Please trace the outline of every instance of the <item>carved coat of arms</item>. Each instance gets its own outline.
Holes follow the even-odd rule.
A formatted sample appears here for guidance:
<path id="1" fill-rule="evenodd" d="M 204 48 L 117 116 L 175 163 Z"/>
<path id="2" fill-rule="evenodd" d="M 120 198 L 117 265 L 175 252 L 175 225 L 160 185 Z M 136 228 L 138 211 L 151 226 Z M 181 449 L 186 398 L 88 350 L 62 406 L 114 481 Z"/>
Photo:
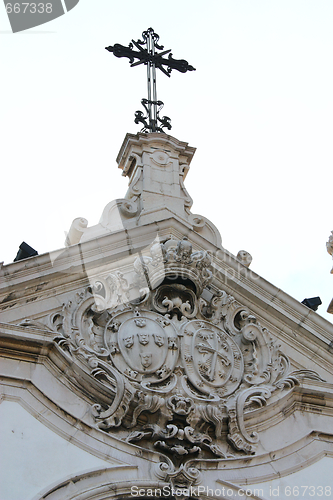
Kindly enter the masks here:
<path id="1" fill-rule="evenodd" d="M 71 301 L 64 305 L 62 312 L 51 317 L 51 323 L 57 334 L 54 340 L 65 351 L 113 394 L 109 401 L 97 395 L 92 410 L 97 426 L 105 432 L 111 431 L 122 439 L 148 449 L 159 450 L 166 458 L 166 465 L 159 470 L 160 477 L 182 473 L 189 483 L 195 481 L 185 464 L 191 459 L 227 459 L 236 455 L 255 454 L 259 436 L 246 422 L 245 416 L 266 404 L 273 394 L 277 395 L 299 383 L 299 377 L 318 377 L 315 373 L 306 370 L 291 372 L 288 357 L 281 352 L 278 344 L 250 311 L 225 292 L 210 285 L 210 299 L 203 299 L 202 293 L 212 280 L 209 255 L 205 251 L 193 252 L 191 243 L 185 238 L 179 241 L 171 239 L 151 246 L 150 255 L 137 259 L 134 263 L 133 281 L 131 286 L 120 272 L 101 278 Z M 137 287 L 137 298 L 132 300 L 128 291 Z M 175 468 L 173 473 L 169 466 L 171 462 Z"/>
<path id="2" fill-rule="evenodd" d="M 165 379 L 174 370 L 178 355 L 173 347 L 177 344 L 177 332 L 174 326 L 169 321 L 165 320 L 159 315 L 150 311 L 140 312 L 131 310 L 119 314 L 110 320 L 106 326 L 105 333 L 105 343 L 109 348 L 112 361 L 115 367 L 131 379 L 137 381 L 151 382 Z"/>
<path id="3" fill-rule="evenodd" d="M 182 347 L 182 354 L 185 370 L 188 377 L 192 384 L 199 390 L 205 393 L 224 397 L 234 392 L 240 384 L 243 373 L 243 357 L 239 348 L 235 341 L 224 331 L 206 321 L 202 321 L 192 320 L 185 326 Z"/>

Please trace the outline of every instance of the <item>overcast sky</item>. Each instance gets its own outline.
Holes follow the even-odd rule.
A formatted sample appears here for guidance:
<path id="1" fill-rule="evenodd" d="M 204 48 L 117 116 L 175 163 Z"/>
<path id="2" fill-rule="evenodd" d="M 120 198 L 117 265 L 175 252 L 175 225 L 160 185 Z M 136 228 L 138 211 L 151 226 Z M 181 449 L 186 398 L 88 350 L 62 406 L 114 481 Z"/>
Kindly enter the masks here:
<path id="1" fill-rule="evenodd" d="M 224 247 L 235 254 L 242 248 L 253 255 L 251 269 L 298 300 L 319 295 L 323 303 L 317 312 L 332 322 L 333 317 L 325 312 L 333 294 L 332 260 L 326 251 L 326 242 L 333 227 L 332 207 L 333 65 L 333 0 L 192 0 L 146 1 L 80 0 L 79 4 L 67 14 L 45 25 L 12 35 L 4 6 L 0 6 L 1 91 L 0 97 L 1 129 L 1 208 L 2 220 L 0 261 L 12 262 L 23 239 L 40 253 L 61 248 L 72 220 L 77 217 L 87 217 L 90 226 L 97 223 L 106 204 L 113 199 L 123 197 L 128 186 L 115 161 L 125 134 L 139 131 L 132 118 L 146 92 L 146 75 L 144 66 L 130 68 L 128 59 L 117 59 L 104 48 L 117 42 L 126 45 L 151 26 L 160 36 L 160 42 L 178 58 L 187 59 L 197 70 L 182 75 L 174 70 L 170 79 L 161 73 L 157 74 L 157 94 L 165 104 L 163 112 L 172 119 L 171 135 L 197 148 L 185 185 L 194 200 L 192 212 L 206 216 L 220 229 Z"/>

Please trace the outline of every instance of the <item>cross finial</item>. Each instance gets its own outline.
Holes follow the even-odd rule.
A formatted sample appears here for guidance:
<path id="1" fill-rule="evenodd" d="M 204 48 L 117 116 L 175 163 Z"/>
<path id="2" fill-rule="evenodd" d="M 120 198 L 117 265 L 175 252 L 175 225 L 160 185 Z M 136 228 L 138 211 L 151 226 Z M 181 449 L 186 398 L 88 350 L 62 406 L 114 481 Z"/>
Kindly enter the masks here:
<path id="1" fill-rule="evenodd" d="M 195 70 L 186 60 L 177 60 L 172 57 L 171 49 L 165 51 L 163 46 L 158 44 L 159 36 L 152 28 L 150 28 L 142 33 L 142 40 L 132 41 L 128 47 L 118 44 L 111 46 L 105 48 L 117 57 L 128 57 L 131 67 L 137 66 L 143 64 L 147 65 L 147 77 L 148 99 L 142 99 L 141 102 L 146 111 L 146 117 L 142 111 L 135 111 L 135 124 L 142 122 L 144 126 L 141 132 L 163 132 L 163 128 L 171 129 L 170 117 L 165 116 L 160 118 L 159 113 L 164 105 L 162 101 L 157 100 L 156 81 L 156 68 L 161 70 L 169 78 L 173 68 L 183 73 Z M 165 54 L 169 54 L 168 58 L 164 58 Z M 134 45 L 138 50 L 134 51 Z"/>

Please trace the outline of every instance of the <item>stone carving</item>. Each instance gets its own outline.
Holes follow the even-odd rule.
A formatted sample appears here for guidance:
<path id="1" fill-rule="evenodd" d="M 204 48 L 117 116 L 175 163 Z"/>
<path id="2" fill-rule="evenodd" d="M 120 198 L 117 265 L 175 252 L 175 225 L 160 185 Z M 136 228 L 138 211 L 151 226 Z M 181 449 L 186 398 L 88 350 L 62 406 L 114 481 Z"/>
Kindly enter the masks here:
<path id="1" fill-rule="evenodd" d="M 181 241 L 170 239 L 163 243 L 155 243 L 150 249 L 150 256 L 139 257 L 134 263 L 134 268 L 138 277 L 139 283 L 144 286 L 148 284 L 153 290 L 167 278 L 174 279 L 176 276 L 184 280 L 190 280 L 194 287 L 194 291 L 197 297 L 200 296 L 204 288 L 212 280 L 212 274 L 209 268 L 211 264 L 211 259 L 207 251 L 192 252 L 192 244 L 185 236 Z"/>
<path id="2" fill-rule="evenodd" d="M 291 371 L 289 360 L 267 329 L 262 326 L 254 315 L 227 293 L 219 290 L 201 297 L 202 288 L 211 278 L 209 267 L 210 258 L 206 252 L 193 252 L 191 243 L 186 239 L 178 241 L 170 239 L 163 243 L 153 243 L 149 257 L 143 257 L 135 262 L 134 271 L 141 287 L 142 277 L 149 276 L 149 283 L 157 283 L 155 288 L 148 289 L 134 302 L 129 301 L 128 290 L 136 284 L 130 285 L 119 272 L 95 281 L 93 288 L 87 288 L 75 296 L 50 318 L 49 324 L 55 333 L 54 342 L 90 377 L 98 383 L 93 392 L 92 412 L 98 427 L 105 431 L 111 430 L 122 439 L 147 449 L 159 450 L 165 457 L 165 462 L 159 473 L 170 479 L 191 483 L 192 479 L 186 464 L 189 459 L 226 459 L 236 454 L 255 454 L 260 438 L 259 434 L 249 427 L 247 415 L 267 404 L 274 394 L 274 401 L 297 385 L 302 378 L 320 378 L 317 374 L 308 370 Z M 163 267 L 164 281 L 154 281 L 156 276 Z"/>
<path id="3" fill-rule="evenodd" d="M 51 328 L 47 325 L 40 321 L 31 319 L 29 318 L 27 318 L 18 323 L 18 326 L 28 327 L 31 328 L 44 331 L 47 329 L 50 332 L 52 332 L 53 328 Z M 56 328 L 56 321 L 55 319 L 55 325 L 54 325 Z"/>
<path id="4" fill-rule="evenodd" d="M 160 166 L 165 166 L 169 163 L 170 159 L 170 158 L 166 152 L 162 150 L 155 150 L 155 152 L 151 154 L 151 158 L 154 163 Z"/>
<path id="5" fill-rule="evenodd" d="M 216 456 L 225 458 L 224 454 L 216 444 L 212 444 L 212 438 L 206 434 L 200 432 L 196 432 L 192 427 L 188 426 L 182 427 L 172 424 L 167 425 L 164 429 L 155 424 L 146 424 L 138 431 L 133 432 L 128 436 L 127 441 L 133 443 L 141 440 L 142 439 L 158 439 L 153 442 L 153 446 L 158 449 L 183 458 L 184 455 L 196 455 L 204 449 L 208 449 Z"/>
<path id="6" fill-rule="evenodd" d="M 67 234 L 66 233 L 65 246 L 67 246 L 77 244 L 80 240 L 88 225 L 88 221 L 84 218 L 79 217 L 79 218 L 74 219 Z"/>
<path id="7" fill-rule="evenodd" d="M 134 217 L 138 212 L 139 211 L 139 207 L 137 202 L 135 201 L 137 200 L 130 199 L 132 200 L 128 199 L 124 198 L 126 199 L 121 199 L 117 200 L 119 208 L 120 211 L 122 215 L 128 218 Z"/>
<path id="8" fill-rule="evenodd" d="M 188 464 L 182 465 L 176 469 L 170 461 L 165 461 L 158 464 L 155 470 L 155 474 L 158 478 L 167 482 L 170 482 L 174 490 L 189 490 L 189 487 L 199 485 L 202 481 L 202 475 L 198 469 Z M 182 498 L 181 491 L 177 492 L 177 497 Z"/>
<path id="9" fill-rule="evenodd" d="M 177 395 L 174 395 L 169 398 L 167 403 L 168 407 L 172 410 L 172 412 L 177 414 L 180 415 L 187 415 L 193 410 L 193 406 L 194 404 L 192 400 L 192 399 Z"/>
<path id="10" fill-rule="evenodd" d="M 112 309 L 119 305 L 121 306 L 129 303 L 129 296 L 128 292 L 129 288 L 127 281 L 119 271 L 114 273 L 110 273 L 106 276 L 95 279 L 91 278 L 91 286 L 95 301 L 94 310 L 103 311 L 107 309 Z"/>
<path id="11" fill-rule="evenodd" d="M 126 373 L 130 370 L 135 373 L 134 380 L 139 381 L 144 380 L 149 383 L 164 380 L 173 369 L 177 360 L 178 354 L 173 350 L 168 348 L 169 339 L 177 343 L 177 333 L 174 327 L 171 323 L 163 327 L 160 322 L 156 321 L 157 316 L 155 312 L 143 311 L 141 313 L 130 310 L 119 314 L 107 323 L 105 329 L 105 345 L 109 346 L 116 342 L 119 344 L 119 353 L 110 354 L 113 365 L 118 369 L 120 373 Z M 115 320 L 120 323 L 119 329 L 115 331 L 112 325 Z"/>
<path id="12" fill-rule="evenodd" d="M 182 348 L 183 362 L 188 379 L 196 388 L 205 393 L 224 397 L 235 391 L 239 385 L 244 371 L 243 358 L 240 349 L 233 339 L 220 329 L 206 321 L 200 321 L 194 320 L 186 324 L 185 333 L 182 339 Z"/>
<path id="13" fill-rule="evenodd" d="M 196 316 L 198 310 L 196 297 L 193 291 L 180 284 L 176 284 L 174 285 L 161 285 L 154 294 L 153 303 L 155 310 L 163 314 L 174 312 L 178 314 L 179 317 L 184 316 L 188 318 L 191 318 Z"/>
<path id="14" fill-rule="evenodd" d="M 249 267 L 252 261 L 252 257 L 250 253 L 244 250 L 240 250 L 237 254 L 237 260 L 242 263 L 245 267 Z"/>

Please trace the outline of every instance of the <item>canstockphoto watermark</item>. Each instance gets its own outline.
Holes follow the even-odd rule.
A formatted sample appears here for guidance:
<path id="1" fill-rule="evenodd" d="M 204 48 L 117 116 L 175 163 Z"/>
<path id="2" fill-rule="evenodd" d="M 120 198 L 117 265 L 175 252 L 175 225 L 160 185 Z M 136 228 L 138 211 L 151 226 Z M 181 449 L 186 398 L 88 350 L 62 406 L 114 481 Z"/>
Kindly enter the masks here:
<path id="1" fill-rule="evenodd" d="M 174 488 L 170 485 L 167 485 L 161 488 L 141 488 L 137 486 L 131 486 L 131 496 L 136 497 L 171 497 L 169 496 L 177 497 L 198 497 L 202 495 L 218 498 L 230 497 L 234 496 L 243 497 L 245 498 L 252 495 L 261 496 L 264 494 L 263 489 L 252 489 L 248 488 L 246 489 L 240 488 L 236 490 L 231 488 L 223 487 L 214 489 L 206 486 L 201 486 L 185 488 Z"/>
<path id="2" fill-rule="evenodd" d="M 53 0 L 29 2 L 19 0 L 11 2 L 6 0 L 4 0 L 5 7 L 11 26 L 13 33 L 23 31 L 49 22 L 63 15 L 75 7 L 79 2 L 79 0 Z"/>

